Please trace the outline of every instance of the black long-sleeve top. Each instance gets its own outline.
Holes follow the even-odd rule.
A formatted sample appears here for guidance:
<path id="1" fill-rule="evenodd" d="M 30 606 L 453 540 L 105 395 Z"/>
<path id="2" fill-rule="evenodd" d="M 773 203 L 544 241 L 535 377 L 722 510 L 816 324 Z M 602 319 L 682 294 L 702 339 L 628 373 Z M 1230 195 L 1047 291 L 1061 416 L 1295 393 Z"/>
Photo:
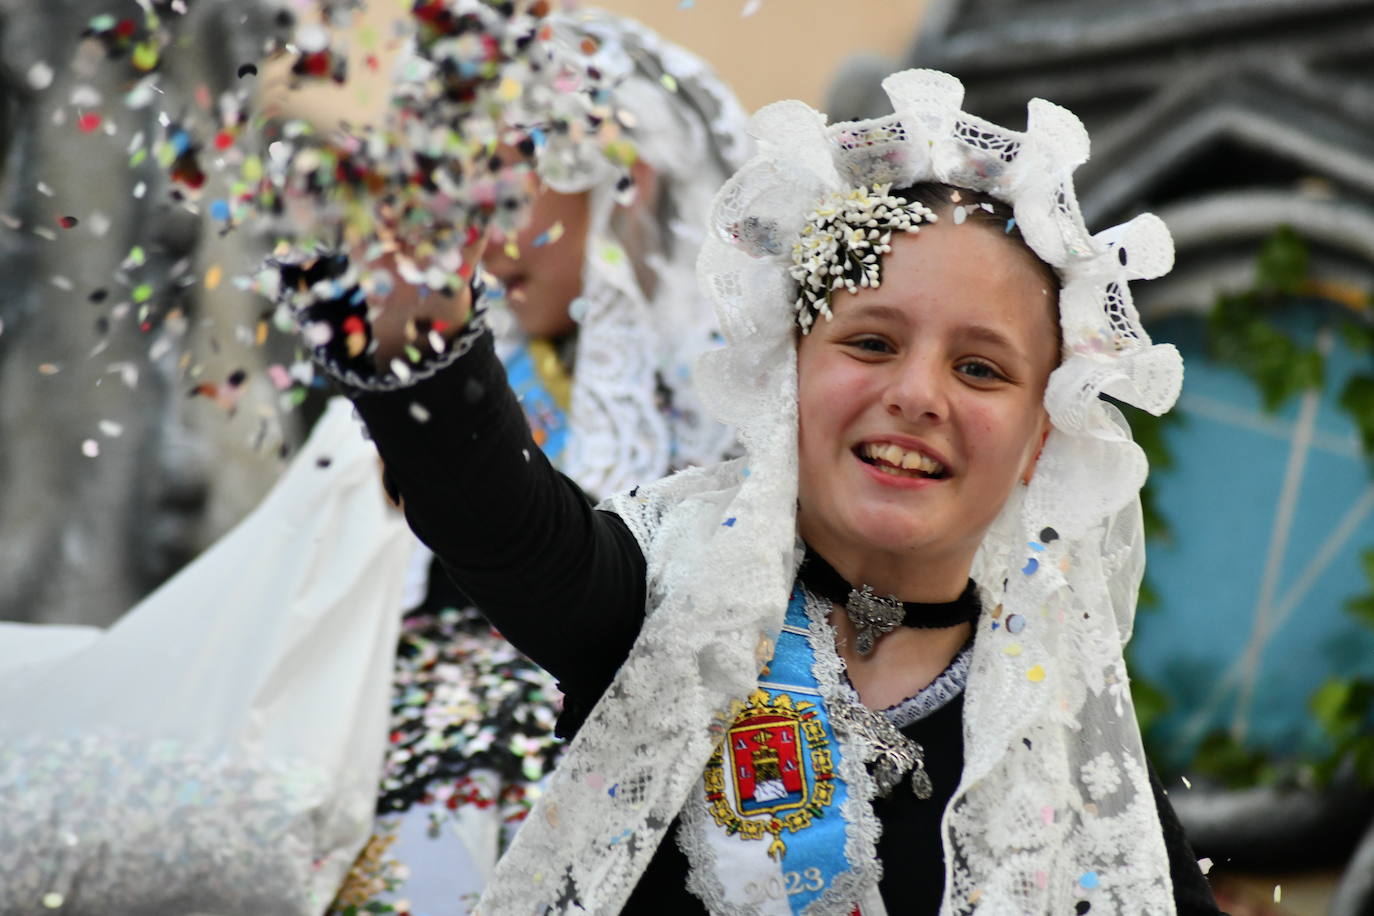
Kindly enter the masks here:
<path id="1" fill-rule="evenodd" d="M 382 456 L 389 488 L 399 497 L 414 532 L 431 548 L 458 585 L 514 645 L 557 678 L 566 697 L 558 734 L 573 735 L 610 683 L 638 635 L 645 613 L 646 561 L 634 537 L 617 514 L 595 509 L 577 485 L 554 469 L 535 444 L 487 333 L 479 336 L 467 354 L 410 387 L 385 392 L 349 391 Z M 899 790 L 873 804 L 883 826 L 877 853 L 885 865 L 881 891 L 891 913 L 938 913 L 945 867 L 938 823 L 962 773 L 962 696 L 901 731 L 924 746 L 935 795 L 925 802 Z M 685 889 L 687 861 L 675 844 L 676 825 L 656 853 L 623 912 L 633 914 L 702 914 L 703 905 Z M 1152 771 L 1151 779 L 1169 858 L 1179 914 L 1211 914 L 1219 912 L 1173 811 Z"/>

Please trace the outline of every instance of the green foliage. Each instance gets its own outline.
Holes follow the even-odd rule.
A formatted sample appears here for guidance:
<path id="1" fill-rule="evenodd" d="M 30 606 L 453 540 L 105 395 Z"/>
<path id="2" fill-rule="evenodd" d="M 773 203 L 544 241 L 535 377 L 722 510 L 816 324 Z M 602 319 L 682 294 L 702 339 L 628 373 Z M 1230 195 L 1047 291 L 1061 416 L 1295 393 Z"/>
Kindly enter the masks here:
<path id="1" fill-rule="evenodd" d="M 1333 677 L 1327 680 L 1310 698 L 1309 707 L 1332 747 L 1332 752 L 1326 759 L 1318 761 L 1315 776 L 1319 782 L 1327 782 L 1340 766 L 1349 763 L 1359 778 L 1367 784 L 1374 785 L 1374 681 L 1358 677 L 1348 678 Z"/>
<path id="2" fill-rule="evenodd" d="M 1192 765 L 1193 771 L 1209 776 L 1222 782 L 1230 788 L 1241 788 L 1259 785 L 1272 785 L 1280 782 L 1285 773 L 1263 750 L 1245 747 L 1229 731 L 1215 730 L 1204 737 L 1197 750 Z"/>
<path id="3" fill-rule="evenodd" d="M 1359 622 L 1374 631 L 1374 549 L 1365 549 L 1361 555 L 1361 564 L 1369 589 L 1363 594 L 1355 596 L 1347 600 L 1345 607 L 1348 612 Z"/>
<path id="4" fill-rule="evenodd" d="M 1281 226 L 1264 243 L 1257 259 L 1255 289 L 1260 292 L 1293 295 L 1301 291 L 1309 279 L 1309 254 L 1307 245 L 1290 226 Z"/>
<path id="5" fill-rule="evenodd" d="M 1355 422 L 1360 434 L 1363 449 L 1367 454 L 1374 451 L 1374 377 L 1365 374 L 1352 377 L 1341 393 L 1339 403 Z"/>
<path id="6" fill-rule="evenodd" d="M 1208 319 L 1208 347 L 1216 360 L 1236 367 L 1254 381 L 1266 410 L 1273 413 L 1298 394 L 1325 387 L 1326 366 L 1321 352 L 1290 334 L 1275 320 L 1283 311 L 1321 299 L 1329 289 L 1311 281 L 1308 246 L 1291 228 L 1282 227 L 1264 243 L 1257 258 L 1253 288 L 1219 297 Z M 1348 766 L 1368 784 L 1374 784 L 1374 680 L 1353 676 L 1330 677 L 1309 699 L 1309 708 L 1321 728 L 1329 752 L 1315 758 L 1278 760 L 1260 749 L 1246 747 L 1229 732 L 1218 730 L 1207 735 L 1198 747 L 1191 768 L 1235 788 L 1272 784 L 1299 776 L 1305 781 L 1320 785 Z M 1339 404 L 1357 425 L 1366 457 L 1374 457 L 1374 371 L 1354 375 L 1340 393 Z M 1174 461 L 1165 438 L 1166 424 L 1178 415 L 1157 418 L 1124 406 L 1136 438 L 1155 470 L 1172 468 Z M 1352 307 L 1333 308 L 1330 323 L 1352 350 L 1374 354 L 1374 323 Z M 1136 678 L 1132 682 L 1142 733 L 1167 712 L 1171 701 L 1162 689 Z M 1374 548 L 1361 555 L 1368 591 L 1347 600 L 1346 609 L 1361 625 L 1374 629 Z M 1147 537 L 1156 540 L 1171 541 L 1172 529 L 1159 511 L 1151 484 L 1141 494 Z M 1147 583 L 1142 585 L 1141 605 L 1159 600 Z M 1360 294 L 1336 296 L 1346 306 L 1359 305 Z"/>
<path id="7" fill-rule="evenodd" d="M 1149 732 L 1152 727 L 1170 711 L 1174 702 L 1164 691 L 1155 684 L 1147 680 L 1133 676 L 1131 680 L 1131 691 L 1135 710 L 1139 726 L 1143 734 Z"/>
<path id="8" fill-rule="evenodd" d="M 1209 341 L 1214 356 L 1220 361 L 1234 365 L 1250 376 L 1259 388 L 1265 409 L 1274 412 L 1295 395 L 1309 389 L 1322 387 L 1324 379 L 1324 358 L 1315 348 L 1304 346 L 1276 325 L 1269 317 L 1274 305 L 1270 297 L 1256 290 L 1240 294 L 1221 297 L 1209 318 Z"/>

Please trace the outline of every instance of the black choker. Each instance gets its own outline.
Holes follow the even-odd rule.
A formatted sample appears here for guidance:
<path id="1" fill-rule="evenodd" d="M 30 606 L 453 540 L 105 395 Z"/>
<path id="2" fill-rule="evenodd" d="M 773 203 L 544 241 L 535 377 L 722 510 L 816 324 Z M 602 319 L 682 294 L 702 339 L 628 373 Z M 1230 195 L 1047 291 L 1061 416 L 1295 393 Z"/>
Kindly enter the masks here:
<path id="1" fill-rule="evenodd" d="M 870 585 L 854 588 L 820 555 L 808 547 L 800 571 L 800 577 L 809 590 L 844 608 L 857 630 L 856 648 L 862 656 L 869 654 L 878 638 L 900 626 L 919 628 L 948 628 L 964 623 L 975 623 L 981 611 L 981 604 L 974 581 L 970 579 L 963 593 L 953 601 L 940 603 L 900 602 L 893 596 L 878 596 Z"/>

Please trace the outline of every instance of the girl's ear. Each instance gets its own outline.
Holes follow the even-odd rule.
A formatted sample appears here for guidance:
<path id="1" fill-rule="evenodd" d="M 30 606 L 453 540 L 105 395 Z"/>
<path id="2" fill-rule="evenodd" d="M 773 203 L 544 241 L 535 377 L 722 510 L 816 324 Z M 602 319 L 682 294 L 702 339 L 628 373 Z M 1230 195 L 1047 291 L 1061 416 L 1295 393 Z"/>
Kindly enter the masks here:
<path id="1" fill-rule="evenodd" d="M 1044 414 L 1039 433 L 1039 441 L 1034 453 L 1028 462 L 1020 478 L 1020 482 L 1024 485 L 1028 485 L 1032 479 L 1052 427 L 1048 414 Z"/>

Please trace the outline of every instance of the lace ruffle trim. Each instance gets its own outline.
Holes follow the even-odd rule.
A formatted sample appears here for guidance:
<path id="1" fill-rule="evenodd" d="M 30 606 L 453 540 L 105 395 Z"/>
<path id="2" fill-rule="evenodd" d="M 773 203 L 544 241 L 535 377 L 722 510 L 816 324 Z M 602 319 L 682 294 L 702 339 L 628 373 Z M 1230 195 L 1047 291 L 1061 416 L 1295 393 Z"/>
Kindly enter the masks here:
<path id="1" fill-rule="evenodd" d="M 404 377 L 394 373 L 362 373 L 353 369 L 347 369 L 319 348 L 313 350 L 314 361 L 334 380 L 348 390 L 377 393 L 401 391 L 417 385 L 432 378 L 465 356 L 487 329 L 485 311 L 477 308 L 472 314 L 463 331 L 451 340 L 445 352 L 428 357 L 413 367 L 408 367 Z"/>
<path id="2" fill-rule="evenodd" d="M 927 717 L 948 704 L 964 692 L 972 659 L 972 643 L 962 648 L 948 666 L 936 679 L 913 696 L 881 711 L 896 728 L 904 728 Z"/>

